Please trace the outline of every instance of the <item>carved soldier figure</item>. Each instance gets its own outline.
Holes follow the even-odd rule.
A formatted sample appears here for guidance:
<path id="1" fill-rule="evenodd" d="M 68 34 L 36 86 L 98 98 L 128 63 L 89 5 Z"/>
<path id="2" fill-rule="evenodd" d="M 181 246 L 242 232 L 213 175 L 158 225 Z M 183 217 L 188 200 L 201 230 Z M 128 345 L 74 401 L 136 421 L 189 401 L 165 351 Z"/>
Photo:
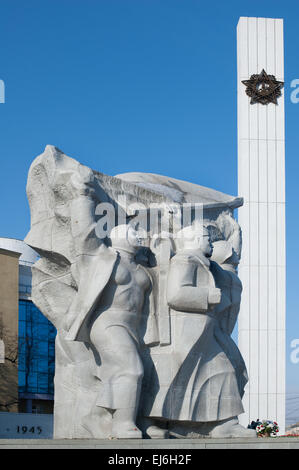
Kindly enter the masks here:
<path id="1" fill-rule="evenodd" d="M 163 376 L 160 380 L 160 387 L 147 412 L 149 417 L 168 421 L 169 431 L 177 435 L 191 435 L 196 424 L 198 433 L 227 437 L 241 435 L 252 435 L 252 431 L 246 430 L 238 424 L 237 415 L 243 412 L 243 408 L 234 367 L 214 335 L 217 322 L 214 312 L 215 307 L 221 303 L 221 290 L 216 287 L 214 278 L 210 269 L 210 260 L 212 249 L 208 230 L 198 224 L 185 228 L 177 236 L 177 254 L 171 259 L 168 277 L 167 298 L 171 311 L 172 350 L 168 355 L 170 372 L 168 384 Z M 162 373 L 158 370 L 158 375 Z"/>
<path id="2" fill-rule="evenodd" d="M 242 288 L 242 284 L 236 272 L 240 257 L 242 240 L 240 227 L 236 221 L 228 214 L 221 214 L 217 219 L 216 224 L 219 228 L 221 236 L 213 241 L 213 252 L 211 258 L 211 268 L 217 287 L 221 289 L 221 302 L 215 307 L 214 312 L 217 322 L 215 329 L 215 336 L 218 342 L 222 347 L 235 369 L 240 395 L 243 398 L 245 385 L 248 381 L 248 376 L 245 363 L 240 352 L 231 335 L 236 324 L 240 308 Z"/>
<path id="3" fill-rule="evenodd" d="M 139 355 L 139 336 L 138 329 L 140 318 L 146 299 L 150 297 L 152 286 L 149 275 L 143 266 L 136 263 L 135 256 L 141 242 L 136 231 L 131 225 L 122 225 L 114 228 L 110 233 L 111 247 L 102 246 L 103 254 L 99 261 L 102 265 L 102 278 L 98 290 L 97 300 L 94 306 L 89 312 L 81 310 L 80 290 L 71 308 L 67 320 L 70 325 L 67 339 L 88 342 L 94 347 L 97 366 L 97 375 L 100 381 L 99 391 L 94 409 L 93 424 L 103 418 L 102 408 L 113 411 L 112 428 L 112 437 L 142 438 L 142 434 L 135 424 L 143 375 L 143 365 Z M 154 316 L 151 299 L 149 299 L 149 314 Z M 85 284 L 83 295 L 89 297 L 88 288 Z M 85 273 L 88 282 L 94 282 L 89 279 L 88 269 Z"/>

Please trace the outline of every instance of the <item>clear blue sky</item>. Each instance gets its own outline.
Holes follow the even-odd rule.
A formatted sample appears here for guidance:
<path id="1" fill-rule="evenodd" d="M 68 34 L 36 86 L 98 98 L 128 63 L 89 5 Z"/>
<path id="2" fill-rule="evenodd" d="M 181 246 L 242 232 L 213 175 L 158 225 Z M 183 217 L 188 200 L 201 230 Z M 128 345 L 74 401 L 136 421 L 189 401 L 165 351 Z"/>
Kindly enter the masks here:
<path id="1" fill-rule="evenodd" d="M 299 336 L 297 269 L 299 261 L 297 234 L 299 229 L 298 216 L 298 190 L 299 106 L 290 102 L 291 80 L 299 78 L 298 41 L 299 2 L 292 0 L 216 0 L 212 2 L 193 0 L 0 0 L 0 77 L 6 84 L 6 104 L 0 104 L 0 137 L 1 211 L 0 236 L 23 238 L 28 230 L 30 222 L 25 190 L 27 172 L 33 158 L 42 152 L 46 144 L 53 144 L 90 167 L 111 175 L 127 171 L 155 172 L 191 181 L 232 194 L 237 194 L 236 61 L 236 25 L 240 16 L 253 16 L 285 18 L 286 103 L 287 243 L 287 314 L 287 377 L 288 391 L 299 390 L 299 364 L 290 364 L 290 341 Z M 299 421 L 299 403 L 296 415 Z"/>

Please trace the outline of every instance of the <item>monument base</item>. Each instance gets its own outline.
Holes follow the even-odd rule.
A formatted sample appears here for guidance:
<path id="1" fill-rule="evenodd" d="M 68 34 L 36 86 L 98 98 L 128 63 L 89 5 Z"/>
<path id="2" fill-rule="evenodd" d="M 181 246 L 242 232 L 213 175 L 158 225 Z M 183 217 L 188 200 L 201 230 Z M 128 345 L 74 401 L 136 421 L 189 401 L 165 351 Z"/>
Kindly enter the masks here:
<path id="1" fill-rule="evenodd" d="M 115 450 L 124 451 L 126 456 L 128 451 L 139 450 L 172 450 L 171 455 L 178 454 L 181 449 L 193 450 L 200 449 L 299 449 L 299 438 L 278 437 L 276 438 L 250 438 L 212 439 L 208 438 L 204 439 L 125 439 L 100 440 L 86 439 L 87 440 L 75 439 L 70 440 L 62 439 L 58 440 L 52 439 L 0 439 L 0 450 L 5 449 L 96 449 L 111 450 L 111 457 L 113 457 Z M 130 452 L 130 456 L 134 456 L 134 452 Z"/>

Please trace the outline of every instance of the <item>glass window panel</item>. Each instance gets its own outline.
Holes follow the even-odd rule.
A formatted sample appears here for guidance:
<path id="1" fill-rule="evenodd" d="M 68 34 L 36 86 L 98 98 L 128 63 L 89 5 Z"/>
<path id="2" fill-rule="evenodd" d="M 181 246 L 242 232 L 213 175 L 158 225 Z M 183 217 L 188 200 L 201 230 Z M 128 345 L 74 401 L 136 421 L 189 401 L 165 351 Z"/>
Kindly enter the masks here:
<path id="1" fill-rule="evenodd" d="M 28 321 L 27 319 L 26 324 L 26 336 L 30 337 L 28 338 L 33 338 L 33 335 L 34 329 L 32 321 L 30 320 Z"/>
<path id="2" fill-rule="evenodd" d="M 31 301 L 21 300 L 19 304 L 19 390 L 28 393 L 48 393 L 52 394 L 54 387 L 53 380 L 55 368 L 55 345 L 56 329 L 47 319 L 35 306 Z M 28 380 L 26 384 L 26 372 Z"/>
<path id="3" fill-rule="evenodd" d="M 39 351 L 39 340 L 35 338 L 33 338 L 33 340 L 28 342 L 28 347 L 30 351 L 30 357 L 38 357 Z"/>
<path id="4" fill-rule="evenodd" d="M 18 370 L 21 371 L 25 371 L 26 369 L 26 358 L 25 354 L 19 354 L 18 359 Z"/>
<path id="5" fill-rule="evenodd" d="M 52 342 L 48 344 L 48 349 L 50 358 L 51 357 L 55 357 L 55 344 L 56 343 Z"/>
<path id="6" fill-rule="evenodd" d="M 37 320 L 39 323 L 47 325 L 48 324 L 48 320 L 41 312 L 37 311 Z"/>
<path id="7" fill-rule="evenodd" d="M 39 373 L 38 376 L 38 392 L 41 393 L 47 393 L 48 391 L 48 385 L 49 375 L 45 373 Z"/>
<path id="8" fill-rule="evenodd" d="M 19 338 L 18 344 L 19 352 L 19 356 L 22 355 L 26 356 L 27 343 L 25 338 Z"/>
<path id="9" fill-rule="evenodd" d="M 48 357 L 48 342 L 46 341 L 39 341 L 38 346 L 38 353 L 40 357 Z"/>
<path id="10" fill-rule="evenodd" d="M 46 358 L 41 358 L 41 356 L 38 360 L 38 372 L 48 373 L 48 359 Z"/>
<path id="11" fill-rule="evenodd" d="M 38 320 L 38 316 L 33 304 L 27 306 L 28 312 L 30 312 L 29 315 L 30 321 L 35 325 L 37 324 Z"/>
<path id="12" fill-rule="evenodd" d="M 51 341 L 55 341 L 56 336 L 56 332 L 57 333 L 55 328 L 51 326 L 50 325 L 49 332 L 49 340 Z"/>
<path id="13" fill-rule="evenodd" d="M 26 375 L 24 371 L 19 371 L 18 375 L 19 387 L 25 387 L 26 381 Z"/>
<path id="14" fill-rule="evenodd" d="M 28 386 L 31 390 L 34 389 L 36 390 L 37 388 L 37 373 L 35 372 L 30 372 L 28 376 Z"/>
<path id="15" fill-rule="evenodd" d="M 29 371 L 36 372 L 38 371 L 38 358 L 39 360 L 38 356 L 34 356 L 29 358 Z"/>
<path id="16" fill-rule="evenodd" d="M 33 318 L 31 328 L 34 335 L 34 336 L 38 336 L 39 334 L 40 329 L 40 325 L 37 321 L 36 322 Z"/>
<path id="17" fill-rule="evenodd" d="M 49 337 L 48 326 L 44 324 L 39 324 L 38 335 L 39 338 L 41 339 L 48 340 Z"/>
<path id="18" fill-rule="evenodd" d="M 24 321 L 19 321 L 19 328 L 18 332 L 19 338 L 21 337 L 25 337 L 26 333 L 26 322 Z"/>
<path id="19" fill-rule="evenodd" d="M 26 305 L 26 321 L 30 323 L 31 325 L 32 319 L 32 311 L 29 306 Z"/>
<path id="20" fill-rule="evenodd" d="M 19 306 L 19 320 L 24 321 L 26 320 L 26 305 L 24 305 L 24 302 L 20 301 Z"/>

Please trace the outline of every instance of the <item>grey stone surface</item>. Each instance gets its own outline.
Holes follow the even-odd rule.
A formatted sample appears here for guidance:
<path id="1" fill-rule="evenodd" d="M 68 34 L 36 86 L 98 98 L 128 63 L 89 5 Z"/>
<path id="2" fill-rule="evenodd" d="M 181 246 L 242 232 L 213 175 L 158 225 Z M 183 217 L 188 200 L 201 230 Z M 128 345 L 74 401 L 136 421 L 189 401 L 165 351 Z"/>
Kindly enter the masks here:
<path id="1" fill-rule="evenodd" d="M 299 439 L 293 438 L 235 438 L 233 439 L 162 439 L 158 440 L 136 439 L 128 440 L 124 439 L 114 440 L 97 440 L 87 439 L 65 440 L 61 439 L 47 440 L 24 440 L 20 439 L 14 440 L 0 440 L 0 449 L 86 449 L 125 450 L 129 449 L 134 450 L 150 450 L 169 449 L 173 450 L 188 449 L 191 451 L 197 449 L 293 449 L 299 449 Z"/>
<path id="2" fill-rule="evenodd" d="M 184 438 L 205 436 L 220 437 L 253 436 L 256 432 L 239 426 L 237 415 L 243 412 L 241 400 L 247 380 L 246 367 L 237 347 L 230 336 L 238 315 L 242 287 L 236 273 L 241 251 L 241 231 L 233 216 L 233 210 L 242 204 L 242 200 L 211 189 L 159 175 L 134 173 L 111 177 L 89 169 L 52 146 L 47 146 L 44 153 L 35 159 L 29 171 L 27 191 L 31 212 L 31 229 L 25 240 L 41 256 L 33 268 L 32 298 L 36 305 L 57 328 L 54 424 L 54 438 L 136 438 L 149 436 L 156 440 L 170 435 Z M 154 223 L 142 229 L 138 226 L 152 214 L 153 202 L 162 210 L 160 231 Z M 186 209 L 186 203 L 198 204 L 200 208 L 181 229 L 180 218 Z M 117 227 L 113 225 L 110 210 L 112 206 L 118 218 Z M 102 230 L 105 225 L 109 228 L 105 237 Z"/>

